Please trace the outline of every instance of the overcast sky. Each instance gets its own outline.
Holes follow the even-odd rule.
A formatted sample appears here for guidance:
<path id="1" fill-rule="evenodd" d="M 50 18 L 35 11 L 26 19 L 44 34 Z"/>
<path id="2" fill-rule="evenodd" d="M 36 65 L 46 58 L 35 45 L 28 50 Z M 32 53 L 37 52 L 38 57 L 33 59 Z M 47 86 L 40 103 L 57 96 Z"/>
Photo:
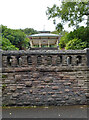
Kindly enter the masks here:
<path id="1" fill-rule="evenodd" d="M 50 8 L 54 4 L 60 5 L 60 4 L 59 0 L 0 0 L 0 16 L 1 14 L 0 20 L 0 24 L 5 25 L 10 28 L 14 29 L 25 28 L 32 28 L 39 31 L 45 29 L 45 30 L 49 30 L 51 31 L 55 30 L 55 26 L 53 24 L 52 20 L 48 20 L 47 15 L 46 17 L 46 12 L 48 5 Z M 69 27 L 65 26 L 65 29 L 68 30 L 68 28 Z"/>

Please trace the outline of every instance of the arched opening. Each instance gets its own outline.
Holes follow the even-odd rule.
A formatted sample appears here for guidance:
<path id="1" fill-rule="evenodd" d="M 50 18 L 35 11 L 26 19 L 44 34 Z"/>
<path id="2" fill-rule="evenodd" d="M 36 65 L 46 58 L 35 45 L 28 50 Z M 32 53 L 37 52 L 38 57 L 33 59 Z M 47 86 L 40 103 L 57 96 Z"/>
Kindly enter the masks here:
<path id="1" fill-rule="evenodd" d="M 37 65 L 41 65 L 42 63 L 42 57 L 41 56 L 37 56 Z"/>
<path id="2" fill-rule="evenodd" d="M 81 56 L 77 56 L 76 59 L 76 63 L 78 66 L 81 62 L 82 64 L 82 57 Z"/>
<path id="3" fill-rule="evenodd" d="M 73 57 L 69 56 L 67 58 L 67 65 L 73 64 L 72 63 L 72 58 Z"/>
<path id="4" fill-rule="evenodd" d="M 32 59 L 30 55 L 29 57 L 28 55 L 27 60 L 28 65 L 32 65 Z"/>
<path id="5" fill-rule="evenodd" d="M 10 56 L 8 56 L 7 59 L 7 65 L 10 66 L 11 66 L 12 61 L 12 57 Z"/>

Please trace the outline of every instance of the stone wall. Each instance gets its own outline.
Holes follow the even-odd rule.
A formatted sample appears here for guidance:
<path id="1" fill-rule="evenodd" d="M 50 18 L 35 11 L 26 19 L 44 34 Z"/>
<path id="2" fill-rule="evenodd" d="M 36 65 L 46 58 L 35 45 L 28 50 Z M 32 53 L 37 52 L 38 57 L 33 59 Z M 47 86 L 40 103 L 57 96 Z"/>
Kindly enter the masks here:
<path id="1" fill-rule="evenodd" d="M 27 105 L 64 105 L 83 104 L 87 104 L 87 99 L 89 96 L 88 91 L 89 91 L 88 87 L 89 75 L 88 76 L 89 68 L 88 64 L 89 66 L 88 60 L 89 62 L 88 54 L 89 49 L 85 49 L 87 50 L 70 50 L 66 51 L 54 50 L 43 50 L 15 51 L 2 51 L 2 67 L 3 65 L 2 74 L 2 79 L 3 87 L 2 85 L 3 93 L 3 105 L 14 105 L 18 106 Z"/>

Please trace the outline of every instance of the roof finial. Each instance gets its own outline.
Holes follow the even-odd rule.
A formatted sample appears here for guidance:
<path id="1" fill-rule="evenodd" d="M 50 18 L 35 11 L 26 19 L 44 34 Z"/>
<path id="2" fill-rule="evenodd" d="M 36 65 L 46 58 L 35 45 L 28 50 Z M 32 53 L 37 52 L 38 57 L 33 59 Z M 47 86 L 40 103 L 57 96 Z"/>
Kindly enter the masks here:
<path id="1" fill-rule="evenodd" d="M 45 31 L 45 24 L 43 27 L 43 31 Z"/>

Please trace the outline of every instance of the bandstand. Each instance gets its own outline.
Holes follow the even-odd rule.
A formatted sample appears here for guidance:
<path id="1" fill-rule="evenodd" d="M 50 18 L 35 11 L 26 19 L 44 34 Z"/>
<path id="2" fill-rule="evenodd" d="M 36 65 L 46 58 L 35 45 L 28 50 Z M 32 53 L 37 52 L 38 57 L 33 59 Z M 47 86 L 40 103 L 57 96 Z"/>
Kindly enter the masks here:
<path id="1" fill-rule="evenodd" d="M 47 31 L 43 32 L 43 31 L 38 34 L 35 34 L 31 35 L 28 37 L 30 40 L 30 49 L 58 49 L 59 47 L 59 40 L 60 36 L 56 34 L 52 34 Z"/>

